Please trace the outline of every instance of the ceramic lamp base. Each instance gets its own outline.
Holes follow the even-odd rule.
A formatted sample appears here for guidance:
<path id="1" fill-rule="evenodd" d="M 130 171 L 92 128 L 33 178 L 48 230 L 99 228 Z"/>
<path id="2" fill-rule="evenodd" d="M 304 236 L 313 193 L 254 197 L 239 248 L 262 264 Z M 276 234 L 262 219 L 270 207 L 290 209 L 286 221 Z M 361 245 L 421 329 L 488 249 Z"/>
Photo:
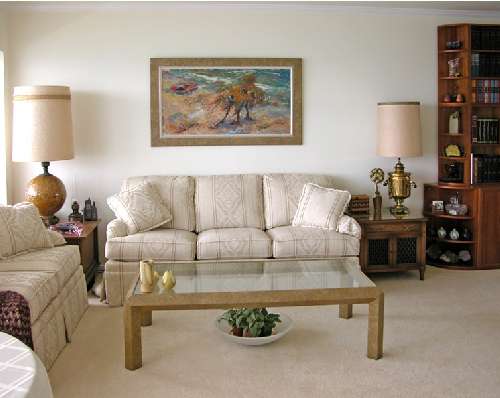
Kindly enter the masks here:
<path id="1" fill-rule="evenodd" d="M 61 209 L 66 199 L 66 191 L 63 182 L 55 176 L 48 173 L 48 165 L 44 164 L 44 173 L 33 178 L 28 184 L 25 199 L 33 204 L 37 207 L 42 218 L 47 225 L 52 225 L 58 222 L 60 220 L 54 214 Z"/>

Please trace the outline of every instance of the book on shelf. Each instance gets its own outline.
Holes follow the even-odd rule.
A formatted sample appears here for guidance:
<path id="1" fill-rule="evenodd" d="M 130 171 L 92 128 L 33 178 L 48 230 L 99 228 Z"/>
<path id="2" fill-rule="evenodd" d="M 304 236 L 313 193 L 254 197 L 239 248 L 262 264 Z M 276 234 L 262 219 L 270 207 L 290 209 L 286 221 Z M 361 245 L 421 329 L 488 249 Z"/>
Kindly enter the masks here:
<path id="1" fill-rule="evenodd" d="M 500 76 L 500 54 L 496 53 L 473 53 L 471 57 L 471 71 L 472 77 L 493 77 Z"/>
<path id="2" fill-rule="evenodd" d="M 477 79 L 472 81 L 472 102 L 478 104 L 496 104 L 500 103 L 500 80 L 496 79 Z"/>
<path id="3" fill-rule="evenodd" d="M 500 182 L 500 156 L 496 155 L 472 154 L 471 157 L 471 184 L 483 183 Z"/>
<path id="4" fill-rule="evenodd" d="M 499 119 L 495 118 L 483 118 L 473 115 L 472 118 L 471 128 L 472 132 L 472 142 L 480 144 L 496 144 L 500 143 L 500 124 Z"/>

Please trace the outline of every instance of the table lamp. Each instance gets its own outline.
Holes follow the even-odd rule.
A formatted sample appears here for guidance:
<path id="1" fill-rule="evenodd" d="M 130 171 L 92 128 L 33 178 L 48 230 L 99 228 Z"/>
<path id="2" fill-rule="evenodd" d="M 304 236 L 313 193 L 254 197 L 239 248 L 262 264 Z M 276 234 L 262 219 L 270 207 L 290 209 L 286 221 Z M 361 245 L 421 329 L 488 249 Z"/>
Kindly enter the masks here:
<path id="1" fill-rule="evenodd" d="M 28 184 L 25 199 L 37 207 L 46 224 L 54 224 L 59 221 L 54 214 L 63 207 L 66 197 L 66 191 L 64 185 L 60 179 L 48 172 L 50 161 L 73 159 L 74 155 L 71 109 L 71 99 L 70 88 L 65 86 L 20 86 L 14 87 L 13 104 L 13 123 L 12 160 L 16 162 L 41 162 L 43 169 L 43 173 L 32 179 Z"/>
<path id="2" fill-rule="evenodd" d="M 409 197 L 411 193 L 411 187 L 416 188 L 416 184 L 411 180 L 411 174 L 405 171 L 403 163 L 401 161 L 401 157 L 415 157 L 422 156 L 421 130 L 420 119 L 420 102 L 384 102 L 378 104 L 378 129 L 377 152 L 378 156 L 391 157 L 397 157 L 398 159 L 393 172 L 388 173 L 388 177 L 384 184 L 388 186 L 389 197 L 394 199 L 395 205 L 390 208 L 391 213 L 395 215 L 404 215 L 409 213 L 408 208 L 403 204 L 405 199 Z"/>

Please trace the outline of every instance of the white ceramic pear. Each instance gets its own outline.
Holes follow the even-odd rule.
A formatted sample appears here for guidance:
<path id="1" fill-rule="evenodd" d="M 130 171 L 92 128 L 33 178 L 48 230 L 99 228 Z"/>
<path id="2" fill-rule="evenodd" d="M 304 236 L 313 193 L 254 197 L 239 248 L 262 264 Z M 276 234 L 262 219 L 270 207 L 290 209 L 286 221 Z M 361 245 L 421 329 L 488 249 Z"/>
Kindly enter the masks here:
<path id="1" fill-rule="evenodd" d="M 162 278 L 162 283 L 165 289 L 168 290 L 172 289 L 176 284 L 176 280 L 174 275 L 172 271 L 165 271 Z"/>

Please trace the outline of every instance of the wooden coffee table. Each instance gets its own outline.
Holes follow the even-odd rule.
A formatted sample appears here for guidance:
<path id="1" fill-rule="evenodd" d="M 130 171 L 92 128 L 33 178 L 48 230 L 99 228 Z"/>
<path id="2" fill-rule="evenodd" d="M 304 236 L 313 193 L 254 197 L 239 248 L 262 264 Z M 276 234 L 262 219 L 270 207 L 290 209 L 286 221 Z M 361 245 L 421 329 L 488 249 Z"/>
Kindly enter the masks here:
<path id="1" fill-rule="evenodd" d="M 165 310 L 184 310 L 302 306 L 339 305 L 339 317 L 346 319 L 352 317 L 352 304 L 369 304 L 367 357 L 374 360 L 383 357 L 384 294 L 360 269 L 355 258 L 342 258 L 333 260 L 287 260 L 216 262 L 201 261 L 194 263 L 156 263 L 156 270 L 161 274 L 166 270 L 173 270 L 177 280 L 174 290 L 165 291 L 159 282 L 154 293 L 140 293 L 140 281 L 138 280 L 129 293 L 124 309 L 125 351 L 125 367 L 131 371 L 142 367 L 142 350 L 141 327 L 152 325 L 152 311 Z"/>

